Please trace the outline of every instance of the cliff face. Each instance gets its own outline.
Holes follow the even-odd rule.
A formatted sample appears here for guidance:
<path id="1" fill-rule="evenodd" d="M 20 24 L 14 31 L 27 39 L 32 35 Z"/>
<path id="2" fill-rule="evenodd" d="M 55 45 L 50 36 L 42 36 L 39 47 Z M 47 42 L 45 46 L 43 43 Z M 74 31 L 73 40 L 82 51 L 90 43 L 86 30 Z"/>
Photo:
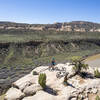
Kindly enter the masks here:
<path id="1" fill-rule="evenodd" d="M 95 50 L 100 48 L 100 41 L 98 40 L 76 40 L 72 41 L 54 41 L 52 42 L 48 41 L 50 42 L 36 41 L 38 42 L 33 41 L 22 43 L 0 43 L 0 63 L 2 67 L 2 63 L 4 65 L 12 65 L 10 64 L 14 65 L 27 63 L 28 64 L 29 64 L 33 63 L 35 59 L 47 57 L 54 56 L 60 54 L 71 52 L 76 52 L 86 50 L 84 51 L 89 50 Z"/>
<path id="2" fill-rule="evenodd" d="M 61 31 L 76 32 L 100 32 L 100 24 L 90 22 L 80 21 L 75 21 L 71 22 L 67 23 L 68 22 L 64 23 L 60 23 L 48 24 L 24 24 L 18 23 L 4 22 L 0 22 L 0 29 L 4 29 L 8 30 L 12 29 L 19 30 L 24 30 L 22 29 L 27 30 L 38 30 L 36 31 L 49 30 Z"/>

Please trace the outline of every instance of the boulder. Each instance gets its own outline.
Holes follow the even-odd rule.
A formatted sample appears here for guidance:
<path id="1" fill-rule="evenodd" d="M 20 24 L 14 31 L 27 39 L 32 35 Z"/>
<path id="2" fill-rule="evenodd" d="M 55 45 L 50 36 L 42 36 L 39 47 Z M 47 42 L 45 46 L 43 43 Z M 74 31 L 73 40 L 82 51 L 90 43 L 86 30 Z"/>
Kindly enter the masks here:
<path id="1" fill-rule="evenodd" d="M 94 88 L 90 91 L 94 94 L 95 94 L 99 91 L 95 88 Z"/>
<path id="2" fill-rule="evenodd" d="M 33 74 L 33 71 L 36 71 L 38 73 L 46 71 L 44 70 L 50 67 L 48 66 L 40 66 L 38 67 L 37 67 L 33 70 L 32 70 L 30 74 L 34 75 Z"/>
<path id="3" fill-rule="evenodd" d="M 86 90 L 96 88 L 100 88 L 100 79 L 92 79 L 89 81 L 87 81 L 86 88 Z M 90 81 L 91 81 L 91 82 L 90 83 Z"/>
<path id="4" fill-rule="evenodd" d="M 3 100 L 19 100 L 21 99 L 26 95 L 23 93 L 18 89 L 12 87 L 12 88 L 9 89 L 5 95 L 5 99 Z"/>
<path id="5" fill-rule="evenodd" d="M 34 76 L 31 74 L 29 74 L 21 78 L 15 82 L 13 83 L 13 87 L 15 87 L 21 90 L 23 90 L 27 87 L 33 84 L 36 84 L 38 81 L 37 82 L 38 76 Z"/>
<path id="6" fill-rule="evenodd" d="M 34 95 L 37 91 L 42 90 L 42 87 L 38 84 L 34 84 L 32 85 L 27 87 L 22 91 L 27 95 Z"/>
<path id="7" fill-rule="evenodd" d="M 23 98 L 22 100 L 57 100 L 56 97 L 57 96 L 55 96 L 43 91 L 40 91 L 36 93 L 36 95 L 28 97 Z"/>
<path id="8" fill-rule="evenodd" d="M 92 73 L 90 74 L 94 74 L 94 72 L 95 68 L 89 66 L 87 72 Z"/>
<path id="9" fill-rule="evenodd" d="M 83 99 L 86 100 L 90 100 L 87 98 Z"/>

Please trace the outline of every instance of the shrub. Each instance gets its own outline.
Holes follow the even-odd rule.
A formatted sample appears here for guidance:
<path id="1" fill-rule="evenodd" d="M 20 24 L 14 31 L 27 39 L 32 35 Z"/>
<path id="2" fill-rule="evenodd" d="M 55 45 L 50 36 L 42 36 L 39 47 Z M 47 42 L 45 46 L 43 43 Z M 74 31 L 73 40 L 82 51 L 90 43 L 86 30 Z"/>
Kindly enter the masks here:
<path id="1" fill-rule="evenodd" d="M 94 72 L 94 76 L 97 78 L 100 78 L 100 73 L 98 69 L 97 68 Z"/>
<path id="2" fill-rule="evenodd" d="M 75 74 L 80 74 L 84 69 L 87 70 L 88 69 L 88 65 L 83 63 L 81 59 L 75 59 L 72 61 L 72 65 L 74 65 L 73 70 L 77 73 Z"/>
<path id="3" fill-rule="evenodd" d="M 33 75 L 37 75 L 39 74 L 35 71 L 33 71 Z"/>
<path id="4" fill-rule="evenodd" d="M 42 73 L 39 75 L 39 77 L 38 82 L 41 86 L 44 90 L 46 86 L 46 74 Z"/>
<path id="5" fill-rule="evenodd" d="M 100 97 L 97 95 L 95 100 L 100 100 Z"/>

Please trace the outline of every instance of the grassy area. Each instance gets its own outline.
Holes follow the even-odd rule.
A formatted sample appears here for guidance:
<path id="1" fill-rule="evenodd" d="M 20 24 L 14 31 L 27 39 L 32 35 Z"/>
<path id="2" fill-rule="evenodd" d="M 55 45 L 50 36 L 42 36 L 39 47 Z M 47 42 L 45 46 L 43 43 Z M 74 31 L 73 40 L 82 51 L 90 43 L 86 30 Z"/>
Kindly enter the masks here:
<path id="1" fill-rule="evenodd" d="M 17 31 L 13 30 L 9 30 L 7 31 L 0 31 L 0 42 L 7 42 L 5 43 L 10 42 L 14 42 L 16 43 L 21 42 L 36 41 L 36 40 L 41 41 L 45 41 L 43 42 L 48 41 L 57 41 L 61 40 L 65 41 L 80 40 L 96 39 L 96 40 L 100 39 L 100 33 L 98 32 L 85 32 L 87 33 L 81 32 L 76 32 L 78 33 L 72 32 L 64 32 L 48 31 L 36 31 L 22 30 L 24 31 L 20 30 L 15 30 Z"/>
<path id="2" fill-rule="evenodd" d="M 100 53 L 99 49 L 95 50 L 84 50 L 72 52 L 68 52 L 59 54 L 55 54 L 54 56 L 42 57 L 35 60 L 34 61 L 34 62 L 38 62 L 37 66 L 38 64 L 38 66 L 41 65 L 46 64 L 50 64 L 53 57 L 54 58 L 55 58 L 57 63 L 66 63 L 66 62 L 71 60 L 73 57 L 77 57 L 82 58 L 87 56 L 92 55 L 98 52 L 99 53 Z"/>

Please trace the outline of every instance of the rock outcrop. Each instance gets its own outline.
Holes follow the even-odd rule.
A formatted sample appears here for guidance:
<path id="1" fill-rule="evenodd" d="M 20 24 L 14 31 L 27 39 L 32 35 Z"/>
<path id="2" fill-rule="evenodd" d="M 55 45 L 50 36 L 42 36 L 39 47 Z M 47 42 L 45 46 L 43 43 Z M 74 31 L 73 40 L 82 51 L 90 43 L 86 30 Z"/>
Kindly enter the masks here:
<path id="1" fill-rule="evenodd" d="M 16 88 L 12 88 L 14 87 L 10 88 L 6 94 L 5 99 L 6 100 L 19 100 L 21 99 L 26 95 L 22 92 L 20 92 L 22 91 Z"/>
<path id="2" fill-rule="evenodd" d="M 96 23 L 89 22 L 83 21 L 75 21 L 71 22 L 60 23 L 48 24 L 23 24 L 19 23 L 7 22 L 0 22 L 0 29 L 11 30 L 33 30 L 40 31 L 49 30 L 58 31 L 62 31 L 73 32 L 71 31 L 76 32 L 100 32 L 100 24 Z"/>
<path id="3" fill-rule="evenodd" d="M 72 77 L 68 79 L 68 84 L 66 85 L 63 84 L 64 78 L 64 73 L 63 73 L 66 69 L 66 73 L 70 73 L 70 75 L 74 73 L 73 68 L 73 66 L 69 64 L 71 63 L 68 63 L 64 64 L 59 64 L 55 66 L 55 70 L 49 70 L 48 66 L 41 66 L 36 68 L 31 72 L 27 75 L 18 80 L 12 84 L 12 86 L 7 92 L 5 95 L 5 100 L 78 100 L 80 97 L 80 100 L 93 100 L 95 99 L 90 99 L 90 95 L 93 94 L 96 96 L 96 95 L 100 93 L 100 79 L 88 77 L 89 78 L 83 78 L 77 75 Z M 44 91 L 38 83 L 38 75 L 33 75 L 33 71 L 35 71 L 40 74 L 41 73 L 45 73 L 47 77 L 46 82 L 47 87 Z M 90 73 L 90 71 L 93 76 L 94 72 L 94 69 L 93 69 L 89 67 L 88 71 L 86 72 Z M 60 71 L 62 73 L 61 77 L 57 77 L 57 75 Z"/>

